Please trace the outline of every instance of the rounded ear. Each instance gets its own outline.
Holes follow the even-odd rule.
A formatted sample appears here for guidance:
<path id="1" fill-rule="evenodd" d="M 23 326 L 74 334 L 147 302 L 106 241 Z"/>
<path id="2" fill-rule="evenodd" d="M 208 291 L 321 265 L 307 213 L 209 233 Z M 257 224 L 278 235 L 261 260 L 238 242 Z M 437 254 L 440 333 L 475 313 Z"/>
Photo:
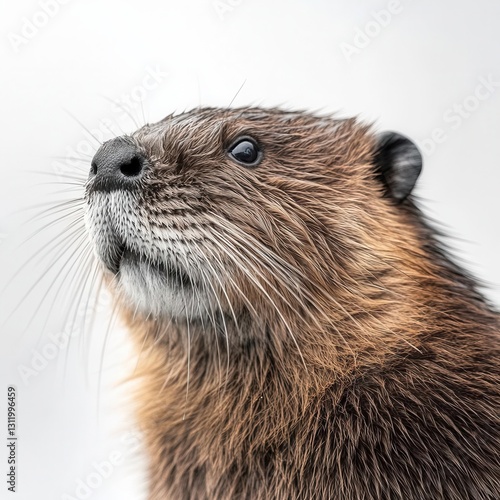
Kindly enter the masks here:
<path id="1" fill-rule="evenodd" d="M 398 203 L 402 202 L 412 191 L 419 175 L 422 169 L 422 156 L 416 145 L 408 138 L 395 132 L 383 132 L 378 137 L 374 159 L 374 165 L 378 176 L 385 186 L 388 195 Z"/>

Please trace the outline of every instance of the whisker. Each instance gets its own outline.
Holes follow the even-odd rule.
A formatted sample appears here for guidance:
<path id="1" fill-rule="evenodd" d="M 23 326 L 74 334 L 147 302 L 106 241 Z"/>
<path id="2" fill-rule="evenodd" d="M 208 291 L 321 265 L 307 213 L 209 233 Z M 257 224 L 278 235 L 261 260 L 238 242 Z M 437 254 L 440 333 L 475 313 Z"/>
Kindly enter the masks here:
<path id="1" fill-rule="evenodd" d="M 61 250 L 58 252 L 53 261 L 31 286 L 27 292 L 21 299 L 11 312 L 5 321 L 10 320 L 24 302 L 31 294 L 39 284 L 58 262 L 58 258 L 63 254 L 69 250 L 63 246 Z M 0 293 L 2 296 L 13 280 L 18 277 L 21 272 L 23 272 L 24 267 L 20 267 L 7 283 L 3 289 Z M 34 254 L 25 262 L 25 265 L 29 264 L 32 261 L 40 255 Z M 76 234 L 77 231 L 75 231 L 61 241 L 64 241 L 72 237 L 78 238 Z M 54 240 L 45 248 L 54 246 L 57 242 L 57 238 L 54 242 Z M 80 234 L 80 239 L 83 236 Z"/>
<path id="2" fill-rule="evenodd" d="M 227 384 L 228 378 L 229 369 L 230 351 L 229 334 L 223 308 L 220 301 L 217 293 L 210 279 L 207 279 L 207 282 L 212 291 L 214 297 L 217 303 L 220 313 L 222 323 L 224 331 L 224 334 L 226 342 L 226 348 L 227 352 L 226 353 L 227 359 L 225 380 L 225 384 Z M 218 329 L 216 326 L 215 332 L 218 333 Z M 203 255 L 203 252 L 200 251 L 200 255 Z M 205 261 L 208 262 L 208 261 L 205 257 Z"/>
<path id="3" fill-rule="evenodd" d="M 80 251 L 77 255 L 73 254 L 70 257 L 63 265 L 54 278 L 51 285 L 49 287 L 48 291 L 50 291 L 54 285 L 58 282 L 65 269 L 66 269 L 66 273 L 60 282 L 59 287 L 53 298 L 45 323 L 41 330 L 41 334 L 43 332 L 57 300 L 65 283 L 73 268 L 78 262 L 80 257 L 86 252 L 88 256 L 89 245 L 80 247 Z M 41 307 L 45 301 L 45 297 L 38 305 L 26 327 L 27 330 L 37 315 Z M 74 258 L 73 264 L 69 265 L 69 269 L 67 269 L 68 265 L 72 258 Z M 74 245 L 79 241 L 75 236 Z M 72 295 L 68 291 L 68 296 Z"/>
<path id="4" fill-rule="evenodd" d="M 118 308 L 117 306 L 117 302 L 115 302 L 108 323 L 105 334 L 100 358 L 99 363 L 98 375 L 97 388 L 97 397 L 96 412 L 98 420 L 100 415 L 101 396 L 102 390 L 102 377 L 104 366 L 104 360 L 106 352 L 106 348 L 108 343 L 109 336 L 115 325 L 116 321 L 118 317 L 117 312 Z"/>
<path id="5" fill-rule="evenodd" d="M 258 288 L 266 297 L 269 302 L 273 307 L 278 315 L 285 326 L 287 331 L 292 339 L 298 351 L 306 371 L 308 370 L 306 363 L 299 345 L 290 327 L 283 314 L 269 294 L 264 288 L 260 282 L 251 274 L 245 266 L 241 264 L 235 256 L 231 253 L 227 252 L 224 245 L 218 245 L 226 254 L 233 261 L 237 267 L 241 269 L 245 274 Z M 214 238 L 213 241 L 217 244 L 218 244 Z M 275 291 L 279 293 L 276 289 Z"/>
<path id="6" fill-rule="evenodd" d="M 103 145 L 101 143 L 93 134 L 76 116 L 72 114 L 69 110 L 65 109 L 65 112 L 78 124 L 96 141 L 99 146 Z"/>
<path id="7" fill-rule="evenodd" d="M 71 342 L 74 332 L 78 331 L 80 338 L 80 343 L 84 342 L 85 336 L 85 314 L 83 319 L 82 317 L 83 325 L 77 330 L 75 330 L 76 320 L 78 316 L 83 295 L 87 287 L 88 276 L 91 274 L 88 272 L 92 267 L 93 261 L 91 252 L 87 256 L 81 264 L 80 271 L 76 280 L 75 280 L 78 284 L 76 290 L 80 288 L 80 292 L 72 307 L 68 308 L 65 318 L 64 324 L 68 325 L 65 329 L 70 331 L 71 335 L 69 336 L 67 353 L 70 353 Z M 65 359 L 63 368 L 64 378 L 66 378 L 66 375 L 68 366 L 69 354 Z M 73 316 L 71 322 L 69 319 L 73 310 Z M 89 297 L 92 290 L 88 290 Z"/>
<path id="8" fill-rule="evenodd" d="M 225 382 L 225 386 L 227 383 L 230 364 L 229 348 L 229 335 L 226 324 L 223 311 L 221 305 L 218 295 L 209 277 L 206 281 L 209 285 L 212 290 L 213 295 L 218 304 L 220 312 L 224 327 L 227 353 L 226 354 L 227 358 Z M 237 330 L 240 331 L 239 325 L 235 313 L 228 296 L 220 279 L 217 273 L 214 269 L 209 260 L 204 254 L 196 243 L 193 242 L 198 249 L 199 255 L 204 257 L 204 261 L 208 264 L 213 273 L 212 275 L 219 283 L 221 290 L 225 296 L 227 302 L 233 317 Z M 216 324 L 214 324 L 216 337 L 217 349 L 219 349 L 218 341 L 217 336 L 217 329 Z"/>
<path id="9" fill-rule="evenodd" d="M 47 176 L 59 178 L 64 177 L 69 179 L 82 181 L 82 186 L 87 179 L 88 175 L 86 169 L 83 173 L 83 168 L 81 175 L 76 172 L 72 173 L 66 172 L 40 171 L 32 170 L 24 170 L 25 174 L 38 175 Z M 60 159 L 66 159 L 65 157 Z"/>
<path id="10" fill-rule="evenodd" d="M 241 85 L 232 99 L 227 107 L 230 108 L 233 103 L 243 88 L 246 83 L 246 78 L 242 83 Z"/>
<path id="11" fill-rule="evenodd" d="M 70 256 L 64 261 L 62 266 L 49 286 L 47 293 L 37 306 L 24 330 L 25 331 L 30 327 L 38 312 L 49 296 L 48 292 L 50 292 L 58 281 L 61 275 L 74 255 L 70 253 Z M 35 287 L 58 262 L 60 255 L 65 253 L 68 249 L 63 247 L 62 251 L 58 253 L 57 257 L 39 279 L 35 283 L 28 293 L 23 298 L 18 306 L 14 309 L 14 313 L 18 308 L 34 289 Z M 54 298 L 54 304 L 58 297 L 62 287 L 75 263 L 75 262 L 72 263 L 67 271 Z M 78 243 L 78 241 L 84 241 L 84 235 L 80 235 L 79 237 L 75 237 L 74 244 Z M 84 246 L 80 251 L 79 255 L 87 249 Z M 50 313 L 52 312 L 52 307 Z"/>
<path id="12" fill-rule="evenodd" d="M 134 117 L 125 106 L 124 106 L 117 100 L 107 97 L 108 96 L 103 96 L 107 101 L 119 107 L 132 121 L 136 129 L 137 129 L 141 128 L 139 124 Z"/>
<path id="13" fill-rule="evenodd" d="M 217 333 L 217 326 L 212 305 L 209 299 L 207 313 L 212 324 L 216 346 L 217 351 L 218 369 L 219 383 L 219 387 L 222 387 L 222 377 L 221 360 L 221 356 L 219 342 L 219 337 Z M 201 265 L 199 271 L 202 277 L 205 293 L 209 292 L 207 284 L 210 278 L 207 275 L 207 273 Z"/>

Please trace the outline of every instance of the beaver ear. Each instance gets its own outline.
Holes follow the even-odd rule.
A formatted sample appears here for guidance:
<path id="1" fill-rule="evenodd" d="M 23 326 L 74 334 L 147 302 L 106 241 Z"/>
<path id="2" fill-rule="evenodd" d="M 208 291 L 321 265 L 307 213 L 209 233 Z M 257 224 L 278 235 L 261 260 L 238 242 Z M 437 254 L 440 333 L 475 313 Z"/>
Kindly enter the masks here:
<path id="1" fill-rule="evenodd" d="M 388 195 L 394 199 L 398 203 L 402 202 L 411 192 L 422 169 L 422 156 L 416 145 L 409 139 L 395 132 L 384 132 L 378 136 L 374 160 L 374 164 L 378 176 L 386 187 Z"/>

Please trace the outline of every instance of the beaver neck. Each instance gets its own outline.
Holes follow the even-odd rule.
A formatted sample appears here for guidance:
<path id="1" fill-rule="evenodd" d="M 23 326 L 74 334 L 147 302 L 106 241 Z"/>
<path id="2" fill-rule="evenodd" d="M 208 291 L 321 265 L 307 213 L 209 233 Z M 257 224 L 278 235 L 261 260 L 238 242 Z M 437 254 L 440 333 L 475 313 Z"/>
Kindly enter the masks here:
<path id="1" fill-rule="evenodd" d="M 176 498 L 184 491 L 198 492 L 202 498 L 227 476 L 244 477 L 251 457 L 264 457 L 269 450 L 280 449 L 293 433 L 317 420 L 323 399 L 334 409 L 354 380 L 382 370 L 392 361 L 425 355 L 427 349 L 444 352 L 451 343 L 466 344 L 468 335 L 477 335 L 479 330 L 498 329 L 498 317 L 491 312 L 471 283 L 457 279 L 452 268 L 444 268 L 435 275 L 427 273 L 421 281 L 408 270 L 396 272 L 398 276 L 410 280 L 400 287 L 399 301 L 391 295 L 374 295 L 370 310 L 362 314 L 354 314 L 354 307 L 347 308 L 342 319 L 320 330 L 310 324 L 308 330 L 295 331 L 296 337 L 282 343 L 272 342 L 275 335 L 282 339 L 285 331 L 270 323 L 257 332 L 243 331 L 227 320 L 222 330 L 197 324 L 128 320 L 139 350 L 139 362 L 135 375 L 142 381 L 137 401 L 137 413 L 151 457 L 150 480 L 158 489 L 150 498 L 163 498 L 167 490 Z M 224 488 L 230 498 L 230 485 L 238 482 L 230 479 Z M 307 324 L 297 321 L 292 327 Z"/>
<path id="2" fill-rule="evenodd" d="M 252 323 L 236 325 L 227 319 L 219 328 L 200 323 L 170 322 L 162 324 L 152 321 L 129 320 L 139 351 L 139 361 L 136 375 L 143 380 L 141 421 L 149 425 L 155 422 L 165 422 L 165 432 L 174 429 L 182 435 L 199 436 L 206 445 L 205 454 L 213 453 L 215 442 L 234 454 L 246 446 L 255 446 L 270 439 L 283 437 L 311 401 L 327 389 L 341 397 L 343 387 L 354 378 L 376 367 L 380 369 L 394 358 L 421 354 L 429 340 L 445 331 L 459 336 L 463 332 L 473 332 L 480 325 L 498 325 L 498 317 L 490 311 L 475 290 L 453 280 L 431 279 L 427 276 L 420 284 L 418 295 L 413 294 L 416 284 L 407 287 L 410 296 L 400 295 L 397 302 L 392 295 L 388 297 L 375 296 L 370 310 L 355 314 L 353 307 L 345 309 L 339 321 L 308 326 L 307 321 L 289 321 L 290 331 L 277 323 L 260 323 L 258 331 L 252 331 Z M 252 440 L 246 443 L 251 428 Z M 235 424 L 242 432 L 233 432 Z"/>

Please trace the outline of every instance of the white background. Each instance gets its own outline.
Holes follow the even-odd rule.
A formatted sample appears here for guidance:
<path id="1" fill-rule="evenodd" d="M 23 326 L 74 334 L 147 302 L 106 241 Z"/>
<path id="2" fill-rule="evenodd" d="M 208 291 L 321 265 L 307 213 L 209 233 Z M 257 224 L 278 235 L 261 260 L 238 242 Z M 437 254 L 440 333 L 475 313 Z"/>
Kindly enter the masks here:
<path id="1" fill-rule="evenodd" d="M 108 329 L 109 316 L 105 302 L 100 307 L 94 328 L 54 352 L 48 347 L 52 335 L 75 323 L 83 326 L 83 318 L 68 319 L 67 309 L 76 297 L 67 284 L 73 282 L 78 289 L 77 266 L 63 266 L 64 244 L 54 239 L 60 228 L 44 225 L 57 218 L 56 214 L 37 222 L 29 219 L 44 208 L 38 204 L 80 195 L 61 183 L 61 172 L 87 172 L 88 165 L 56 157 L 90 157 L 98 145 L 83 127 L 100 136 L 108 126 L 106 137 L 135 129 L 132 120 L 112 101 L 119 101 L 139 124 L 199 105 L 226 106 L 261 105 L 358 115 L 382 129 L 397 129 L 425 146 L 425 166 L 417 190 L 426 214 L 444 225 L 457 255 L 489 286 L 486 294 L 500 305 L 500 233 L 498 229 L 500 162 L 500 4 L 497 0 L 331 1 L 195 0 L 159 1 L 46 0 L 45 15 L 42 1 L 3 2 L 0 25 L 1 89 L 0 233 L 5 236 L 0 244 L 0 416 L 0 440 L 6 433 L 6 388 L 11 383 L 18 388 L 18 494 L 8 494 L 5 479 L 0 480 L 0 498 L 47 499 L 81 498 L 126 500 L 144 498 L 145 471 L 138 435 L 134 434 L 124 400 L 130 387 L 114 383 L 134 368 L 126 334 L 118 327 Z M 118 455 L 123 459 L 111 470 L 97 473 L 95 465 Z M 7 469 L 6 447 L 0 442 L 0 478 Z M 499 82 L 488 90 L 477 88 L 483 78 Z M 107 330 L 109 339 L 101 366 L 101 355 Z M 91 490 L 77 486 L 90 480 Z M 58 176 L 39 175 L 32 172 L 52 172 Z M 465 104 L 464 117 L 456 110 Z M 24 367 L 35 370 L 27 377 Z M 31 240 L 21 242 L 39 230 Z"/>

